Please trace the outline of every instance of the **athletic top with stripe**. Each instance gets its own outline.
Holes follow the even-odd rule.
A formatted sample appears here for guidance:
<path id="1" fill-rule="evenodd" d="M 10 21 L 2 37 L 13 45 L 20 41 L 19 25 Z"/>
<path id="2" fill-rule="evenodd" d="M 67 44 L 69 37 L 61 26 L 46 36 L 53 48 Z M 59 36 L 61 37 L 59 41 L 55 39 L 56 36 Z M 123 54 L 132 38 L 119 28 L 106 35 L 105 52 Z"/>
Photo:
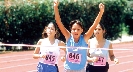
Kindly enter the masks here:
<path id="1" fill-rule="evenodd" d="M 91 38 L 89 43 L 91 44 L 89 44 L 90 48 L 89 53 L 90 53 L 90 57 L 93 57 L 96 56 L 94 57 L 101 56 L 106 58 L 106 61 L 108 61 L 108 57 L 109 53 L 108 50 L 98 49 L 94 49 L 92 48 L 96 48 L 95 41 L 93 37 L 92 40 Z M 108 42 L 110 41 L 106 39 L 105 43 L 103 47 L 104 48 L 110 49 L 109 48 L 110 42 Z M 93 62 L 89 62 L 89 64 L 93 65 Z"/>
<path id="2" fill-rule="evenodd" d="M 41 39 L 41 44 L 42 46 L 40 48 L 40 54 L 44 54 L 48 52 L 50 52 L 56 54 L 57 58 L 56 59 L 56 65 L 58 62 L 58 58 L 60 54 L 60 48 L 58 46 L 59 40 L 57 39 L 55 39 L 55 43 L 52 45 L 50 43 L 50 42 L 47 38 L 45 39 Z M 39 61 L 40 62 L 45 64 L 44 61 L 45 58 L 40 58 Z M 44 46 L 48 46 L 50 47 L 46 47 Z M 51 46 L 52 46 L 51 48 L 50 46 Z M 56 47 L 52 47 L 54 46 Z"/>
<path id="3" fill-rule="evenodd" d="M 74 70 L 80 70 L 84 68 L 86 64 L 87 56 L 87 49 L 81 49 L 83 48 L 78 49 L 80 48 L 75 48 L 76 47 L 88 47 L 88 46 L 84 39 L 83 35 L 80 36 L 78 43 L 75 43 L 73 38 L 72 35 L 71 36 L 66 43 L 66 46 L 70 48 L 67 48 L 66 51 L 66 60 L 64 64 L 65 69 Z M 68 62 L 68 53 L 74 53 L 82 55 L 81 56 L 81 60 L 79 64 L 70 62 L 69 60 Z M 74 48 L 73 48 L 73 47 L 74 47 Z"/>

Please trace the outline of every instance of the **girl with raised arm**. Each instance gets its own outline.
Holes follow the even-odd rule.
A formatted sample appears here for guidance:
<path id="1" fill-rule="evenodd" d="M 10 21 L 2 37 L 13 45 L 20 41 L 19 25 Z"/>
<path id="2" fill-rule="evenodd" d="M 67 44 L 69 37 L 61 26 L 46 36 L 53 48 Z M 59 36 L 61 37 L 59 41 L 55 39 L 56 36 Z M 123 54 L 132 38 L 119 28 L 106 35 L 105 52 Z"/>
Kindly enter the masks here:
<path id="1" fill-rule="evenodd" d="M 66 60 L 64 66 L 65 69 L 64 72 L 86 72 L 85 69 L 85 67 L 87 59 L 87 49 L 77 48 L 80 47 L 88 47 L 88 45 L 87 44 L 89 39 L 92 35 L 94 30 L 99 23 L 103 14 L 104 10 L 104 6 L 101 2 L 99 5 L 100 11 L 93 24 L 89 29 L 84 35 L 81 35 L 81 34 L 83 31 L 83 27 L 82 23 L 78 20 L 74 20 L 70 22 L 70 26 L 69 26 L 71 30 L 71 32 L 68 31 L 64 26 L 61 21 L 58 9 L 59 2 L 56 0 L 54 0 L 54 5 L 55 19 L 58 26 L 62 33 L 65 37 L 66 41 L 66 46 L 69 48 L 66 48 L 66 57 L 65 55 Z"/>

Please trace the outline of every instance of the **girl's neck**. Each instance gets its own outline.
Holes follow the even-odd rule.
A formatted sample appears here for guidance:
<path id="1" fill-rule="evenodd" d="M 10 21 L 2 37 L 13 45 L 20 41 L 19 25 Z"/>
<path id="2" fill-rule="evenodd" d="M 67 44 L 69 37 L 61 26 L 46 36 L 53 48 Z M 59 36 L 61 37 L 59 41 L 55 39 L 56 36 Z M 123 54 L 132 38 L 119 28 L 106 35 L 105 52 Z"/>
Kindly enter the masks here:
<path id="1" fill-rule="evenodd" d="M 101 42 L 106 39 L 102 37 L 96 37 L 94 38 L 98 41 L 96 42 Z"/>
<path id="2" fill-rule="evenodd" d="M 53 37 L 47 37 L 47 38 L 50 42 L 52 45 L 55 41 L 55 38 Z"/>
<path id="3" fill-rule="evenodd" d="M 74 38 L 74 42 L 77 43 L 79 42 L 79 38 L 81 37 L 77 38 Z"/>

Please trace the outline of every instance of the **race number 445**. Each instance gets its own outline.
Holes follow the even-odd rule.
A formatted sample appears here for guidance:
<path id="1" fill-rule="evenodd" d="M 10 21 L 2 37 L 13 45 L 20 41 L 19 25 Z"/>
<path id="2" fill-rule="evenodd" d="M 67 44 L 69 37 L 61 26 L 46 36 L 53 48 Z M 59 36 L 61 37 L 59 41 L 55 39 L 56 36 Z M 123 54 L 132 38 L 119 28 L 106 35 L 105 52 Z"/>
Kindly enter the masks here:
<path id="1" fill-rule="evenodd" d="M 71 53 L 69 52 L 67 56 L 69 62 L 80 64 L 81 60 L 81 54 L 75 53 Z"/>

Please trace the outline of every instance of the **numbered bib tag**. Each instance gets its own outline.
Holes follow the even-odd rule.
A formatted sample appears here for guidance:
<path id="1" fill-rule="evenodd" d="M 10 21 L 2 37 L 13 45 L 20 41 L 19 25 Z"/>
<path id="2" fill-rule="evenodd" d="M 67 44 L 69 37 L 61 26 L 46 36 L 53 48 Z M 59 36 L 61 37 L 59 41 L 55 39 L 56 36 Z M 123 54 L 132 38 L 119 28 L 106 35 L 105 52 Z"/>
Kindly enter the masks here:
<path id="1" fill-rule="evenodd" d="M 106 66 L 106 58 L 104 57 L 98 57 L 98 61 L 94 62 L 93 66 L 94 65 L 95 66 Z"/>
<path id="2" fill-rule="evenodd" d="M 75 53 L 71 53 L 69 52 L 67 56 L 69 62 L 80 64 L 81 60 L 81 54 Z"/>
<path id="3" fill-rule="evenodd" d="M 51 65 L 55 65 L 57 56 L 55 56 L 57 55 L 52 52 L 50 52 L 46 54 L 46 58 L 44 59 L 44 63 Z"/>

